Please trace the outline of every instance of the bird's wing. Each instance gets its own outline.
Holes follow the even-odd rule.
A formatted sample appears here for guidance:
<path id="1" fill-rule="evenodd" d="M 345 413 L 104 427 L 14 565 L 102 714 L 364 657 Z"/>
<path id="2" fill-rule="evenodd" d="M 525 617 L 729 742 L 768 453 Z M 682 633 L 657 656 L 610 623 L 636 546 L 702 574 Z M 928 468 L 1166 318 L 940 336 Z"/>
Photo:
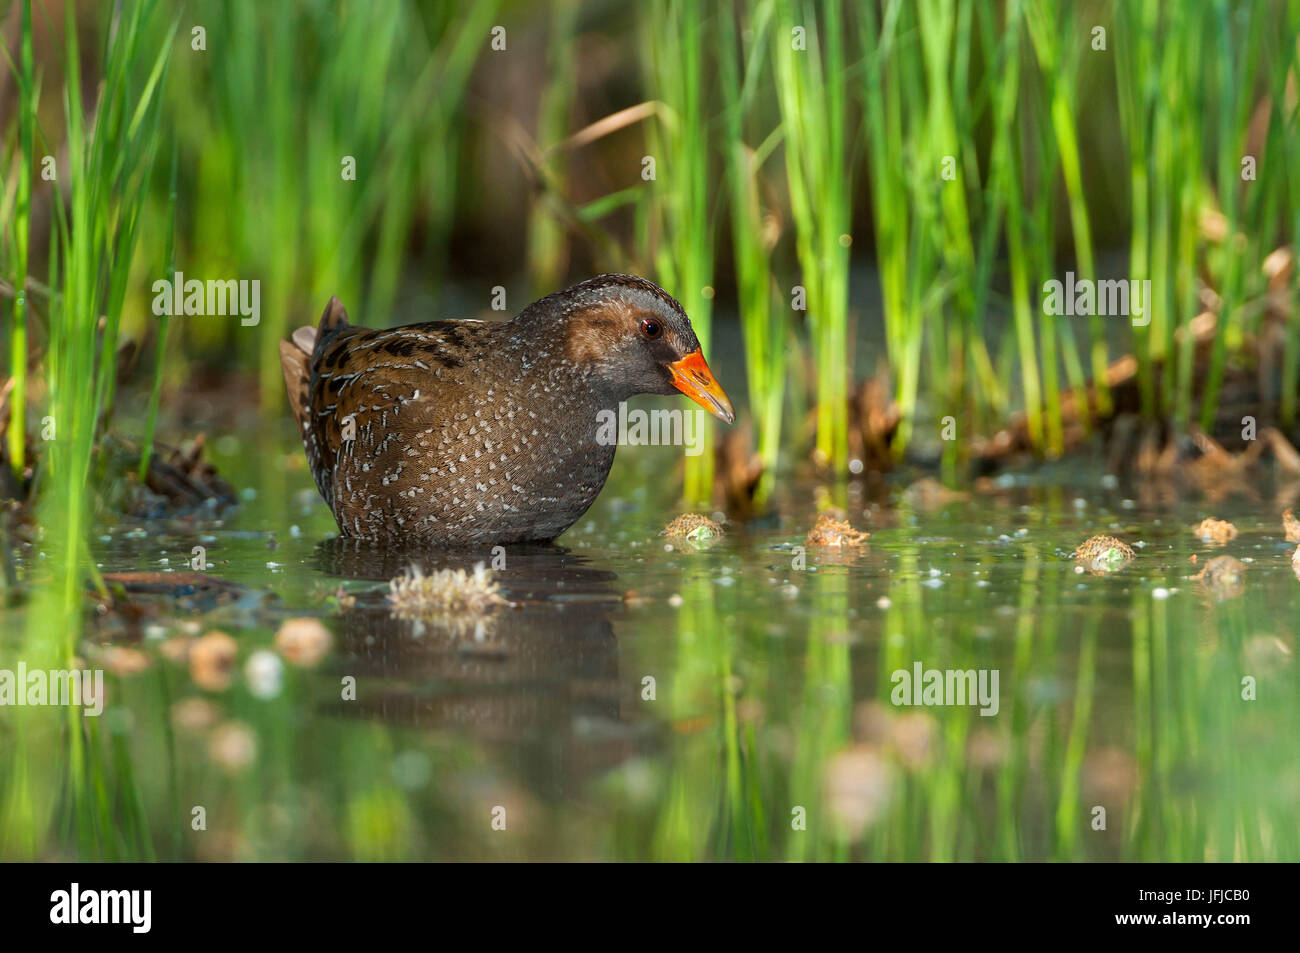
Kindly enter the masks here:
<path id="1" fill-rule="evenodd" d="M 357 457 L 381 476 L 399 468 L 411 433 L 446 423 L 439 417 L 452 414 L 459 395 L 476 374 L 475 364 L 489 352 L 498 325 L 474 321 L 444 321 L 380 330 L 345 325 L 318 337 L 311 366 L 308 405 L 312 436 L 321 466 L 317 465 L 311 445 L 307 451 L 323 497 L 335 507 L 337 470 L 350 459 L 358 471 Z M 356 487 L 342 491 L 355 494 Z"/>

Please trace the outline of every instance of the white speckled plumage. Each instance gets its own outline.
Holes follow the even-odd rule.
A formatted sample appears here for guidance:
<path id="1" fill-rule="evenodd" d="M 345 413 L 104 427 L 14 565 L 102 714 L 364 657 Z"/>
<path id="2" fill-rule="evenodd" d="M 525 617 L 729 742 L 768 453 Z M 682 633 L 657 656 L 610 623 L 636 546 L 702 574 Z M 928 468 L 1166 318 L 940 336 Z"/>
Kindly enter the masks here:
<path id="1" fill-rule="evenodd" d="M 317 329 L 301 329 L 280 346 L 286 383 L 315 481 L 344 535 L 387 541 L 466 545 L 555 539 L 579 518 L 597 497 L 612 466 L 615 448 L 597 442 L 598 413 L 637 393 L 676 393 L 669 365 L 700 349 L 681 305 L 652 283 L 632 276 L 606 275 L 539 300 L 510 322 L 443 321 L 379 331 L 350 326 L 338 299 L 332 299 Z M 648 319 L 662 324 L 662 332 L 650 341 L 642 331 Z"/>

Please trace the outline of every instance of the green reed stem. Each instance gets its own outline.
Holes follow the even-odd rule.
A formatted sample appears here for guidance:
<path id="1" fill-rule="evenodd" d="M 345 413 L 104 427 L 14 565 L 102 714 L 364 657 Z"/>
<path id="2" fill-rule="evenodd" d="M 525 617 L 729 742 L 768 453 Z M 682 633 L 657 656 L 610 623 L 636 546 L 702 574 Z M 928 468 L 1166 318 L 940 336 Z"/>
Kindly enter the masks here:
<path id="1" fill-rule="evenodd" d="M 764 146 L 754 150 L 745 141 L 745 117 L 752 108 L 773 14 L 772 0 L 760 0 L 749 7 L 752 34 L 742 75 L 735 25 L 729 16 L 720 18 L 723 94 L 728 141 L 726 170 L 741 322 L 744 339 L 750 408 L 756 427 L 758 456 L 764 468 L 754 495 L 755 504 L 764 505 L 775 484 L 779 459 L 787 357 L 788 312 L 784 305 L 773 308 L 772 249 L 761 201 L 759 173 L 765 154 Z"/>
<path id="2" fill-rule="evenodd" d="M 851 172 L 847 149 L 847 74 L 842 41 L 842 8 L 839 0 L 829 0 L 819 8 L 824 12 L 819 25 L 815 5 L 797 0 L 779 0 L 773 42 L 773 59 L 784 134 L 784 155 L 802 284 L 807 292 L 808 322 L 816 370 L 816 455 L 819 462 L 843 474 L 848 456 L 848 415 L 847 394 L 850 366 L 848 342 L 848 249 L 851 242 L 850 201 Z M 797 26 L 805 31 L 801 42 L 794 32 Z"/>
<path id="3" fill-rule="evenodd" d="M 713 284 L 713 221 L 709 174 L 712 134 L 706 110 L 705 86 L 707 66 L 704 25 L 695 6 L 680 0 L 658 0 L 646 7 L 649 18 L 644 31 L 647 38 L 647 66 L 652 87 L 658 91 L 663 106 L 658 121 L 652 128 L 652 148 L 657 156 L 656 176 L 647 195 L 660 230 L 660 240 L 655 249 L 655 267 L 662 282 L 675 294 L 686 311 L 707 355 L 711 339 Z M 708 452 L 686 458 L 683 498 L 701 504 L 712 500 L 714 479 L 713 428 L 711 418 L 706 418 L 702 437 Z"/>
<path id="4" fill-rule="evenodd" d="M 1075 95 L 1078 59 L 1075 22 L 1072 10 L 1059 18 L 1060 9 L 1046 0 L 1027 0 L 1026 20 L 1041 72 L 1049 90 L 1049 111 L 1051 127 L 1055 137 L 1061 174 L 1065 185 L 1079 279 L 1094 280 L 1096 276 L 1090 220 L 1082 178 L 1082 160 L 1077 134 Z M 1091 367 L 1096 396 L 1097 412 L 1103 416 L 1109 413 L 1111 402 L 1106 377 L 1108 358 L 1103 319 L 1096 314 L 1089 318 L 1091 345 Z"/>
<path id="5" fill-rule="evenodd" d="M 577 49 L 576 27 L 580 6 L 573 0 L 555 0 L 551 8 L 547 57 L 548 61 L 548 80 L 542 91 L 537 124 L 537 142 L 543 153 L 548 180 L 565 193 L 567 157 L 563 152 L 551 150 L 569 133 L 577 89 L 577 72 L 571 68 Z M 551 293 L 564 281 L 568 252 L 566 231 L 562 222 L 547 205 L 546 195 L 540 191 L 529 213 L 528 236 L 528 258 L 534 298 Z"/>
<path id="6" fill-rule="evenodd" d="M 14 303 L 9 339 L 10 355 L 10 375 L 13 385 L 10 395 L 9 458 L 16 478 L 20 478 L 25 465 L 28 340 L 27 333 L 27 288 L 30 230 L 31 183 L 33 172 L 35 121 L 38 103 L 34 78 L 31 0 L 22 0 L 17 85 L 19 125 L 18 140 L 17 183 L 12 226 Z"/>

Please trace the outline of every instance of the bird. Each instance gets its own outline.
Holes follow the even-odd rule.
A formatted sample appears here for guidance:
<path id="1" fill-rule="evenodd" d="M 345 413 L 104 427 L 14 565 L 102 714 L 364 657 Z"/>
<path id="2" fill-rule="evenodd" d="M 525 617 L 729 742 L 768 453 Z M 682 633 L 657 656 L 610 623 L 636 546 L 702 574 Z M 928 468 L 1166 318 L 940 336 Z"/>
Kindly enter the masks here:
<path id="1" fill-rule="evenodd" d="M 352 325 L 338 297 L 329 300 L 317 327 L 300 327 L 278 346 L 290 407 L 299 427 L 311 473 L 343 536 L 392 545 L 420 544 L 453 547 L 553 541 L 577 521 L 595 500 L 610 473 L 616 447 L 599 423 L 635 394 L 683 394 L 728 425 L 736 418 L 730 401 L 708 366 L 692 324 L 680 303 L 656 283 L 633 275 L 603 274 L 539 299 L 508 321 L 442 320 L 379 330 Z"/>

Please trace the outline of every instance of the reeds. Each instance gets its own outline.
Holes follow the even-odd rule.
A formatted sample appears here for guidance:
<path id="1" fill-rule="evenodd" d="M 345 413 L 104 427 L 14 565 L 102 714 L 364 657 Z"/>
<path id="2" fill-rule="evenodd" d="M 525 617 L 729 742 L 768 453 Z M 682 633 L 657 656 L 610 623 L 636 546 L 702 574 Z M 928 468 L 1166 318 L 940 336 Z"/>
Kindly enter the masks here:
<path id="1" fill-rule="evenodd" d="M 262 403 L 270 411 L 282 408 L 279 359 L 265 342 L 312 318 L 330 295 L 336 294 L 371 325 L 391 324 L 401 278 L 412 269 L 407 246 L 417 222 L 424 230 L 419 274 L 437 292 L 445 273 L 448 235 L 457 200 L 465 87 L 474 64 L 485 51 L 497 4 L 491 0 L 461 11 L 396 2 L 382 7 L 205 2 L 196 18 L 214 36 L 239 36 L 220 53 L 182 57 L 174 93 L 183 161 L 192 158 L 196 180 L 186 186 L 197 193 L 188 232 L 177 237 L 183 270 L 190 274 L 258 278 L 263 282 L 263 322 L 250 334 L 236 322 L 213 322 L 187 329 L 188 347 L 236 351 L 246 365 L 257 367 Z"/>
<path id="2" fill-rule="evenodd" d="M 19 62 L 15 65 L 5 49 L 6 57 L 15 75 L 18 101 L 17 146 L 13 164 L 14 195 L 11 215 L 2 215 L 7 223 L 5 239 L 12 258 L 7 270 L 12 277 L 12 309 L 9 338 L 10 375 L 13 385 L 10 397 L 11 423 L 8 434 L 8 455 L 16 479 L 20 478 L 26 462 L 26 409 L 28 346 L 27 323 L 27 291 L 30 233 L 31 186 L 34 169 L 35 118 L 39 95 L 35 84 L 32 39 L 32 12 L 30 0 L 23 0 L 21 6 Z M 7 194 L 0 203 L 0 207 L 9 206 Z"/>
<path id="3" fill-rule="evenodd" d="M 772 50 L 777 98 L 781 112 L 786 179 L 802 288 L 806 289 L 807 327 L 816 369 L 816 416 L 815 459 L 841 475 L 847 466 L 847 398 L 851 360 L 848 303 L 848 266 L 851 241 L 851 186 L 853 170 L 850 163 L 848 101 L 850 80 L 845 52 L 843 11 L 839 0 L 817 5 L 799 0 L 778 0 Z"/>
<path id="4" fill-rule="evenodd" d="M 720 17 L 720 42 L 726 137 L 726 179 L 740 319 L 744 341 L 749 398 L 762 474 L 754 494 L 755 505 L 763 506 L 774 486 L 780 461 L 781 432 L 785 399 L 786 344 L 789 331 L 789 308 L 785 301 L 774 302 L 775 287 L 771 254 L 779 234 L 772 212 L 765 211 L 761 171 L 780 139 L 780 127 L 766 135 L 757 132 L 757 145 L 749 145 L 754 113 L 754 101 L 763 72 L 774 9 L 773 0 L 761 0 L 748 6 L 746 22 L 752 38 L 743 52 L 732 18 Z"/>
<path id="5" fill-rule="evenodd" d="M 1141 2 L 1117 7 L 1116 71 L 1122 124 L 1129 149 L 1132 186 L 1131 269 L 1135 277 L 1151 277 L 1156 302 L 1150 327 L 1135 330 L 1144 413 L 1211 428 L 1216 420 L 1227 361 L 1261 331 L 1279 339 L 1283 351 L 1279 411 L 1285 422 L 1294 420 L 1295 307 L 1282 305 L 1283 319 L 1272 329 L 1260 316 L 1269 312 L 1262 263 L 1280 244 L 1294 243 L 1297 197 L 1286 168 L 1297 152 L 1295 86 L 1298 60 L 1293 31 L 1275 29 L 1277 16 L 1292 25 L 1299 14 L 1295 4 L 1232 6 L 1220 3 L 1174 8 Z M 1207 366 L 1199 368 L 1190 321 L 1205 309 L 1206 300 L 1215 319 Z M 1201 282 L 1208 279 L 1208 299 L 1201 294 Z"/>
<path id="6" fill-rule="evenodd" d="M 151 3 L 131 0 L 116 7 L 103 50 L 104 78 L 92 103 L 82 101 L 82 56 L 72 1 L 64 6 L 63 105 L 67 166 L 55 173 L 65 189 L 55 193 L 49 258 L 48 343 L 43 356 L 46 394 L 41 433 L 45 450 L 41 461 L 37 512 L 50 560 L 27 611 L 20 657 L 33 667 L 72 668 L 78 650 L 86 579 L 97 574 L 87 558 L 87 539 L 94 518 L 98 469 L 94 464 L 98 440 L 115 403 L 117 340 L 130 271 L 159 141 L 160 95 L 176 25 L 158 22 Z M 61 808 L 86 856 L 116 856 L 116 824 L 106 787 L 114 783 L 129 802 L 133 790 L 129 762 L 120 748 L 109 758 L 98 724 L 86 723 L 78 706 L 60 712 L 69 756 L 58 764 L 67 778 L 55 778 L 36 753 L 55 731 L 46 712 L 28 716 L 11 769 L 23 790 L 5 798 L 4 817 L 27 827 L 32 837 L 48 822 L 50 809 Z M 24 302 L 28 286 L 28 212 L 38 92 L 31 80 L 32 21 L 24 3 L 20 44 L 20 134 L 15 159 L 22 211 L 5 237 L 13 244 L 16 304 Z M 9 338 L 14 369 L 27 360 L 22 307 L 18 307 Z M 10 435 L 25 440 L 25 414 L 14 418 Z M 69 793 L 60 803 L 51 794 L 61 787 Z M 129 808 L 124 816 L 129 828 L 138 818 Z M 129 829 L 124 835 L 130 841 L 140 833 Z M 149 852 L 137 842 L 129 850 Z"/>
<path id="7" fill-rule="evenodd" d="M 700 8 L 683 0 L 657 0 L 647 5 L 643 31 L 646 41 L 646 79 L 658 98 L 657 121 L 650 126 L 650 156 L 655 162 L 653 179 L 647 182 L 645 215 L 655 235 L 650 252 L 660 283 L 674 289 L 694 328 L 706 355 L 710 345 L 714 289 L 714 227 L 717 214 L 712 187 L 715 176 L 707 83 L 706 42 L 713 42 L 708 18 L 700 15 Z M 712 452 L 686 458 L 683 498 L 694 503 L 712 500 L 714 463 Z M 706 419 L 702 430 L 704 446 L 713 447 L 713 421 Z"/>
<path id="8" fill-rule="evenodd" d="M 548 79 L 542 91 L 539 106 L 537 141 L 543 150 L 542 161 L 545 167 L 537 172 L 547 185 L 565 183 L 566 152 L 555 147 L 565 139 L 570 127 L 577 82 L 576 72 L 569 68 L 577 48 L 575 30 L 579 9 L 575 0 L 555 0 L 551 9 L 548 43 Z M 563 223 L 546 204 L 547 195 L 541 194 L 530 211 L 528 227 L 528 259 L 533 298 L 540 297 L 563 286 L 569 251 Z"/>
<path id="9" fill-rule="evenodd" d="M 887 351 L 903 416 L 893 447 L 899 457 L 908 450 L 918 419 L 924 359 L 928 356 L 932 412 L 925 421 L 925 437 L 936 440 L 939 418 L 950 416 L 970 425 L 1007 402 L 985 340 L 984 321 L 990 302 L 993 260 L 1005 193 L 982 193 L 975 130 L 989 108 L 990 94 L 976 89 L 969 65 L 977 50 L 973 3 L 941 1 L 917 6 L 892 2 L 859 10 L 863 122 Z M 993 80 L 1005 79 L 1007 67 L 990 56 L 985 86 L 996 90 Z M 945 444 L 945 459 L 954 463 L 959 443 Z M 1000 88 L 1015 87 L 1014 62 L 1010 80 Z M 978 228 L 972 210 L 983 206 Z"/>
<path id="10" fill-rule="evenodd" d="M 146 2 L 132 2 L 122 6 L 106 47 L 105 79 L 99 99 L 88 112 L 81 98 L 80 53 L 75 29 L 67 28 L 65 112 L 70 181 L 68 202 L 58 201 L 52 277 L 57 273 L 59 294 L 51 300 L 50 341 L 45 363 L 54 440 L 49 441 L 47 525 L 61 525 L 66 571 L 63 578 L 65 604 L 75 605 L 81 583 L 79 565 L 93 496 L 89 469 L 102 418 L 114 401 L 117 340 L 130 265 L 159 139 L 159 93 L 175 25 L 154 51 L 141 48 L 147 39 Z M 71 2 L 65 13 L 67 25 L 75 22 Z"/>
<path id="11" fill-rule="evenodd" d="M 755 494 L 761 505 L 774 491 L 783 464 L 811 455 L 843 474 L 857 334 L 849 311 L 851 260 L 879 275 L 880 300 L 864 300 L 863 313 L 882 322 L 886 361 L 903 416 L 892 447 L 898 456 L 940 448 L 951 468 L 973 435 L 995 431 L 1022 410 L 1032 444 L 1047 457 L 1066 451 L 1064 403 L 1084 426 L 1110 412 L 1105 370 L 1120 353 L 1137 357 L 1142 415 L 1182 425 L 1215 423 L 1227 369 L 1266 339 L 1278 361 L 1270 386 L 1283 424 L 1294 424 L 1300 400 L 1300 334 L 1294 265 L 1277 290 L 1260 269 L 1270 254 L 1300 235 L 1300 194 L 1289 173 L 1300 154 L 1296 96 L 1300 3 L 1162 5 L 1141 0 L 1080 10 L 1051 0 L 881 2 L 862 5 L 765 0 L 709 5 L 657 0 L 643 17 L 639 92 L 653 110 L 646 151 L 657 159 L 656 176 L 573 210 L 573 238 L 542 200 L 533 207 L 526 255 L 537 292 L 565 281 L 571 243 L 591 239 L 596 261 L 633 259 L 619 244 L 639 245 L 642 264 L 681 299 L 708 349 L 715 310 L 739 316 L 761 479 Z M 153 409 L 200 350 L 257 371 L 266 410 L 281 408 L 278 360 L 265 343 L 311 315 L 324 297 L 339 292 L 368 324 L 389 322 L 406 274 L 439 293 L 455 216 L 474 214 L 457 197 L 469 138 L 463 133 L 472 71 L 487 51 L 496 5 L 476 4 L 466 13 L 394 2 L 372 16 L 309 6 L 199 3 L 209 34 L 247 37 L 216 56 L 180 47 L 163 110 L 174 129 L 179 176 L 141 176 L 128 154 L 108 172 L 142 208 L 113 221 L 127 247 L 193 275 L 263 279 L 263 324 L 252 333 L 229 321 L 158 323 L 158 363 L 172 349 Z M 19 91 L 3 206 L 8 358 L 15 420 L 27 419 L 31 184 L 37 140 L 31 29 L 7 61 Z M 108 250 L 98 292 L 76 259 L 52 261 L 80 305 L 99 306 L 98 357 L 52 355 L 44 370 L 96 393 L 66 411 L 104 414 L 115 404 L 113 375 L 86 376 L 114 352 L 119 320 L 143 295 L 127 259 Z M 563 1 L 546 11 L 551 33 L 538 133 L 547 199 L 564 192 L 564 136 L 579 110 L 579 8 Z M 1151 324 L 1049 315 L 1042 306 L 1043 284 L 1068 272 L 1094 279 L 1106 248 L 1128 251 L 1127 278 L 1152 281 Z M 156 115 L 150 110 L 83 131 L 88 147 L 116 149 Z M 687 459 L 684 495 L 695 502 L 713 496 L 712 455 Z M 639 195 L 639 235 L 591 225 Z M 1198 352 L 1190 322 L 1207 309 L 1215 319 L 1208 349 Z M 718 247 L 719 226 L 729 235 L 736 294 L 730 297 Z M 8 457 L 20 469 L 26 454 L 22 426 L 9 428 Z M 939 444 L 938 423 L 953 416 L 960 439 Z M 141 231 L 141 218 L 165 212 L 173 224 Z M 1255 159 L 1255 178 L 1242 177 L 1244 156 Z M 141 65 L 139 40 L 121 54 Z M 812 407 L 813 430 L 800 429 L 805 405 Z M 799 285 L 808 311 L 794 310 Z"/>

